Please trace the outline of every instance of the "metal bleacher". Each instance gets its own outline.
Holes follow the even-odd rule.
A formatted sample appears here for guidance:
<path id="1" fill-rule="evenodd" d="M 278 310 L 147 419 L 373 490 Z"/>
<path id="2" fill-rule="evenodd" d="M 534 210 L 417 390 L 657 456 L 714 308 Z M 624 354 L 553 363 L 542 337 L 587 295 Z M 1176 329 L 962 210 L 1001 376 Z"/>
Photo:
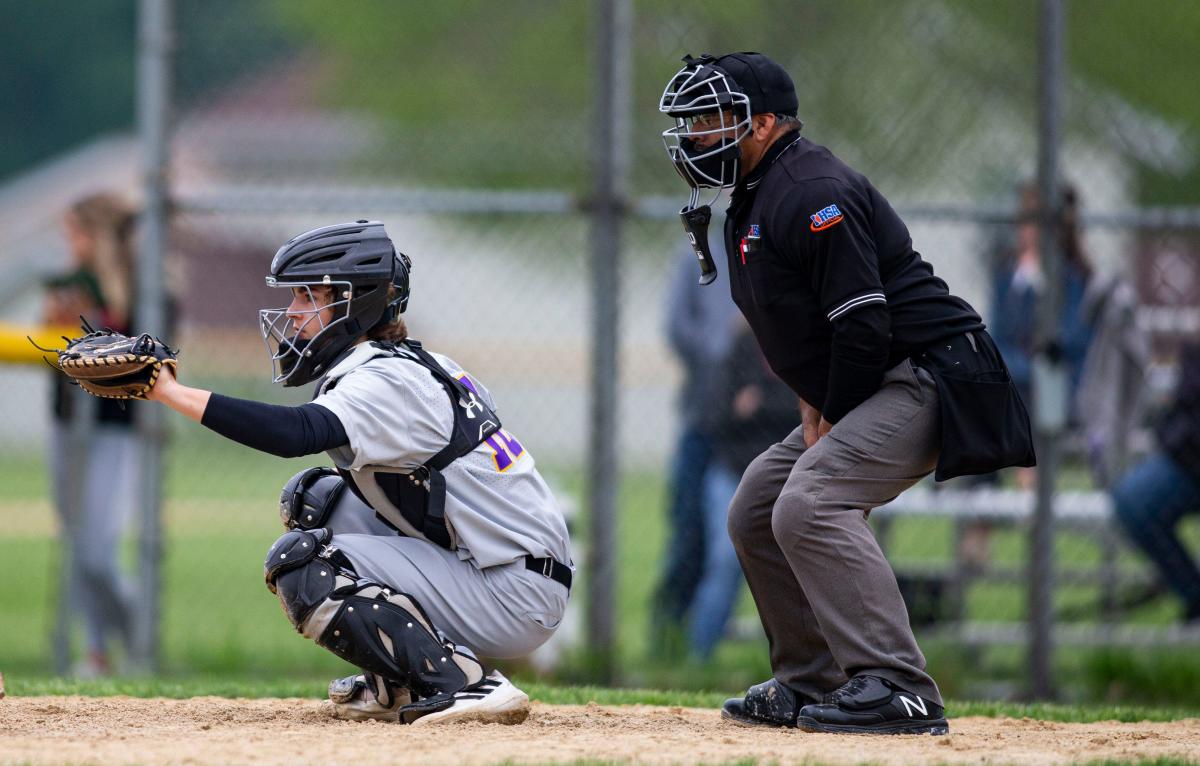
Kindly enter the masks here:
<path id="1" fill-rule="evenodd" d="M 883 549 L 888 552 L 897 520 L 917 518 L 948 519 L 953 523 L 953 550 L 950 559 L 927 563 L 909 560 L 892 561 L 900 582 L 920 582 L 933 589 L 941 607 L 938 616 L 922 625 L 914 614 L 914 624 L 924 637 L 947 638 L 966 646 L 1017 645 L 1028 641 L 1028 623 L 989 621 L 967 615 L 966 590 L 978 582 L 1007 584 L 1029 589 L 1028 576 L 1024 563 L 968 562 L 959 543 L 968 524 L 984 523 L 994 528 L 1025 528 L 1033 518 L 1036 494 L 1031 490 L 989 487 L 936 489 L 922 485 L 910 489 L 890 504 L 872 510 L 871 519 Z M 1097 563 L 1058 562 L 1052 587 L 1077 585 L 1098 587 L 1100 595 L 1091 614 L 1069 617 L 1060 615 L 1053 632 L 1055 644 L 1066 646 L 1176 646 L 1200 643 L 1200 625 L 1148 625 L 1123 622 L 1118 594 L 1121 589 L 1152 589 L 1157 579 L 1144 561 L 1134 565 L 1118 556 L 1125 546 L 1122 531 L 1114 526 L 1111 498 L 1106 491 L 1062 491 L 1055 496 L 1054 515 L 1056 534 L 1085 535 L 1096 542 L 1101 553 Z"/>

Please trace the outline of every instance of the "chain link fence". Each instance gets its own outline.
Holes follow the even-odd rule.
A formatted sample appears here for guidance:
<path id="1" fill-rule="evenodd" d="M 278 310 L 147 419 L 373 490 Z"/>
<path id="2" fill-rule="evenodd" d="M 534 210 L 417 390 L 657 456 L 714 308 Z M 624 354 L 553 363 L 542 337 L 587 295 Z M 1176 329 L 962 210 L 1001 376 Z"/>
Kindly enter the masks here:
<path id="1" fill-rule="evenodd" d="M 621 683 L 737 687 L 766 677 L 766 647 L 749 599 L 738 586 L 731 619 L 700 646 L 690 619 L 705 557 L 684 555 L 674 586 L 663 572 L 688 540 L 705 537 L 696 515 L 671 526 L 672 481 L 689 422 L 680 396 L 688 375 L 667 335 L 683 240 L 676 213 L 686 197 L 662 150 L 657 98 L 684 53 L 761 49 L 782 63 L 795 78 L 805 134 L 868 176 L 906 218 L 918 251 L 995 329 L 1012 326 L 1011 354 L 1032 356 L 1034 337 L 1019 327 L 1039 302 L 1039 257 L 1023 217 L 1038 214 L 1020 192 L 1035 181 L 1037 156 L 1038 4 L 974 2 L 720 3 L 643 0 L 626 5 L 629 59 L 616 62 L 618 115 L 597 114 L 597 73 L 611 51 L 597 45 L 597 27 L 610 4 L 509 3 L 501 13 L 479 1 L 415 8 L 378 3 L 175 0 L 170 266 L 184 381 L 233 395 L 285 403 L 302 403 L 307 392 L 272 387 L 254 312 L 280 301 L 262 282 L 268 260 L 280 243 L 308 228 L 356 218 L 380 219 L 413 262 L 412 335 L 457 360 L 493 390 L 506 426 L 528 447 L 573 520 L 579 574 L 575 610 L 556 645 L 532 661 L 532 668 L 569 681 L 598 677 L 581 603 L 591 590 L 589 563 L 609 561 L 616 578 L 611 665 Z M 1127 325 L 1146 352 L 1111 406 L 1116 413 L 1140 403 L 1118 431 L 1089 430 L 1099 412 L 1074 412 L 1058 474 L 1053 588 L 1057 644 L 1099 651 L 1122 645 L 1180 644 L 1200 637 L 1179 626 L 1178 606 L 1114 520 L 1108 487 L 1157 448 L 1151 425 L 1170 404 L 1181 341 L 1200 330 L 1200 207 L 1175 193 L 1197 174 L 1195 127 L 1143 102 L 1080 56 L 1065 73 L 1061 169 L 1078 193 L 1078 228 L 1085 267 L 1067 305 L 1086 340 L 1069 352 L 1082 372 L 1104 295 L 1128 301 Z M 289 475 L 320 460 L 281 460 L 255 454 L 172 417 L 165 489 L 161 667 L 177 672 L 335 673 L 341 666 L 292 632 L 259 580 L 261 557 L 278 532 L 277 492 Z M 1013 694 L 1025 687 L 1021 646 L 1027 641 L 1029 529 L 1034 509 L 1033 474 L 1014 471 L 976 481 L 922 484 L 872 516 L 936 675 L 952 694 Z M 614 369 L 594 368 L 594 157 L 597 123 L 612 118 L 625 156 Z M 589 469 L 595 459 L 593 379 L 616 375 L 615 430 L 600 436 L 617 458 L 615 548 L 588 553 Z M 45 388 L 33 385 L 29 397 L 4 405 L 24 434 L 44 442 Z M 49 584 L 24 623 L 0 616 L 15 632 L 44 635 L 56 598 Z M 794 408 L 740 439 L 767 445 L 799 420 Z M 14 642 L 10 661 L 34 668 L 49 659 L 41 641 Z M 29 566 L 53 567 L 52 547 L 41 543 Z M 730 319 L 725 354 L 748 343 Z M 1077 668 L 1086 651 L 1059 652 L 1059 668 Z M 1078 3 L 1066 19 L 1071 40 L 1088 4 Z M 35 241 L 62 260 L 65 246 L 42 234 Z M 30 488 L 24 507 L 46 507 L 45 496 Z M 4 369 L 3 378 L 28 381 L 32 373 Z M 1096 473 L 1097 450 L 1110 462 Z"/>

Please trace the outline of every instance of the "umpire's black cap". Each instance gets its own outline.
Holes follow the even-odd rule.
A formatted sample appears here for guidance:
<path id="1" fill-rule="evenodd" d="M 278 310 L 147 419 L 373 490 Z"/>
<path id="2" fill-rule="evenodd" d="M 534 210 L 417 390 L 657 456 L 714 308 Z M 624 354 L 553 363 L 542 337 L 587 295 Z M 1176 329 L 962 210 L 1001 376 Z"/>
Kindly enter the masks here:
<path id="1" fill-rule="evenodd" d="M 739 52 L 717 56 L 712 64 L 724 72 L 736 82 L 740 89 L 749 99 L 752 114 L 771 113 L 797 116 L 798 100 L 792 78 L 780 65 L 765 55 L 757 52 Z"/>

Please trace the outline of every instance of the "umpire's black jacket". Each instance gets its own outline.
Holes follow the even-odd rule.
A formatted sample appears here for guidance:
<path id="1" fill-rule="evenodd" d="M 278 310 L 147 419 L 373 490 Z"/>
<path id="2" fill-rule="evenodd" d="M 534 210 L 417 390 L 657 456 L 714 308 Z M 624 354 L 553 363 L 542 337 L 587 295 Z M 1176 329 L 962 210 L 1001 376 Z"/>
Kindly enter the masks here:
<path id="1" fill-rule="evenodd" d="M 907 228 L 883 196 L 863 177 L 822 147 L 793 132 L 780 138 L 768 149 L 758 166 L 734 187 L 724 231 L 732 295 L 751 326 L 772 368 L 791 388 L 833 424 L 877 391 L 886 370 L 943 338 L 983 329 L 981 318 L 965 301 L 949 293 L 947 286 L 913 248 Z"/>

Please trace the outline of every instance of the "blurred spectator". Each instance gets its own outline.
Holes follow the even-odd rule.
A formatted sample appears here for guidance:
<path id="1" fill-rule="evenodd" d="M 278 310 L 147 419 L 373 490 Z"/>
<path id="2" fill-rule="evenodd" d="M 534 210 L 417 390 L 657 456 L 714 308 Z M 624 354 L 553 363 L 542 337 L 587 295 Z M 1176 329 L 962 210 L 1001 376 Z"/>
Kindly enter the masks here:
<path id="1" fill-rule="evenodd" d="M 56 508 L 69 557 L 71 612 L 84 614 L 87 654 L 73 669 L 77 675 L 93 677 L 113 672 L 111 642 L 115 639 L 128 652 L 132 638 L 133 584 L 118 566 L 118 546 L 132 515 L 137 444 L 132 426 L 133 410 L 114 400 L 74 396 L 66 376 L 54 373 L 53 424 L 49 461 Z M 81 315 L 95 326 L 128 333 L 133 304 L 133 233 L 137 212 L 127 201 L 112 193 L 97 193 L 74 202 L 63 218 L 71 257 L 70 269 L 47 280 L 43 321 L 51 324 L 78 326 Z M 69 437 L 74 411 L 81 404 L 78 416 L 91 418 L 86 456 L 82 465 L 69 462 Z M 76 509 L 68 495 L 69 475 L 81 482 Z"/>
<path id="2" fill-rule="evenodd" d="M 1153 562 L 1166 584 L 1183 600 L 1185 622 L 1200 621 L 1200 569 L 1179 538 L 1176 527 L 1185 515 L 1200 514 L 1200 343 L 1186 346 L 1181 353 L 1179 382 L 1174 401 L 1161 420 L 1156 432 L 1158 448 L 1123 477 L 1113 491 L 1114 506 L 1118 520 L 1132 539 Z"/>
<path id="3" fill-rule="evenodd" d="M 1032 360 L 1034 356 L 1039 302 L 1045 291 L 1045 278 L 1039 245 L 1038 194 L 1034 187 L 1026 185 L 1020 191 L 1020 214 L 1014 250 L 1000 260 L 993 282 L 992 318 L 988 328 L 1026 402 L 1032 402 Z M 1069 184 L 1063 188 L 1063 217 L 1060 232 L 1060 245 L 1062 252 L 1062 307 L 1060 312 L 1058 342 L 1068 366 L 1072 396 L 1078 385 L 1092 332 L 1081 308 L 1092 270 L 1082 246 L 1078 222 L 1078 195 Z"/>
<path id="4" fill-rule="evenodd" d="M 1074 402 L 1076 419 L 1085 438 L 1094 481 L 1098 487 L 1110 488 L 1127 468 L 1129 444 L 1133 431 L 1146 421 L 1146 383 L 1151 353 L 1149 334 L 1136 321 L 1137 295 L 1134 286 L 1122 278 L 1095 279 L 1088 285 L 1082 307 L 1084 320 L 1090 328 L 1092 334 Z"/>
<path id="5" fill-rule="evenodd" d="M 704 480 L 704 554 L 702 575 L 692 604 L 689 622 L 689 650 L 694 659 L 708 660 L 723 636 L 743 583 L 742 570 L 727 529 L 727 510 L 744 472 L 751 461 L 800 425 L 798 400 L 794 392 L 772 373 L 747 324 L 739 319 L 740 326 L 725 357 L 715 372 L 707 398 L 704 428 L 712 448 L 712 459 Z"/>
<path id="6" fill-rule="evenodd" d="M 1033 404 L 1033 358 L 1037 352 L 1039 308 L 1046 286 L 1040 245 L 1039 210 L 1039 192 L 1033 184 L 1023 184 L 1019 189 L 1019 209 L 1015 237 L 997 259 L 993 276 L 992 310 L 988 328 L 1027 407 Z M 1062 217 L 1059 233 L 1062 291 L 1056 342 L 1065 361 L 1069 378 L 1069 402 L 1075 402 L 1092 338 L 1092 323 L 1098 315 L 1084 310 L 1085 297 L 1094 271 L 1083 249 L 1079 224 L 1079 198 L 1073 186 L 1065 183 L 1062 190 Z M 964 524 L 958 543 L 960 558 L 971 571 L 982 571 L 991 557 L 991 523 L 975 521 Z M 1033 488 L 1036 468 L 1016 468 L 1016 483 L 1023 489 Z M 997 483 L 998 474 L 990 474 L 962 480 L 968 486 Z M 1106 367 L 1114 361 L 1111 356 L 1103 361 Z M 1093 387 L 1088 396 L 1097 396 Z"/>
<path id="7" fill-rule="evenodd" d="M 655 594 L 651 618 L 651 650 L 670 655 L 682 639 L 684 618 L 693 602 L 705 558 L 705 529 L 704 488 L 713 448 L 702 428 L 705 395 L 711 386 L 711 375 L 728 351 L 738 315 L 730 293 L 724 261 L 718 255 L 718 278 L 711 284 L 701 287 L 696 257 L 689 248 L 680 252 L 669 286 L 666 309 L 666 331 L 670 346 L 684 366 L 684 379 L 679 395 L 680 430 L 669 476 L 668 493 L 668 524 L 664 570 Z M 721 220 L 713 221 L 714 230 L 720 230 Z"/>

